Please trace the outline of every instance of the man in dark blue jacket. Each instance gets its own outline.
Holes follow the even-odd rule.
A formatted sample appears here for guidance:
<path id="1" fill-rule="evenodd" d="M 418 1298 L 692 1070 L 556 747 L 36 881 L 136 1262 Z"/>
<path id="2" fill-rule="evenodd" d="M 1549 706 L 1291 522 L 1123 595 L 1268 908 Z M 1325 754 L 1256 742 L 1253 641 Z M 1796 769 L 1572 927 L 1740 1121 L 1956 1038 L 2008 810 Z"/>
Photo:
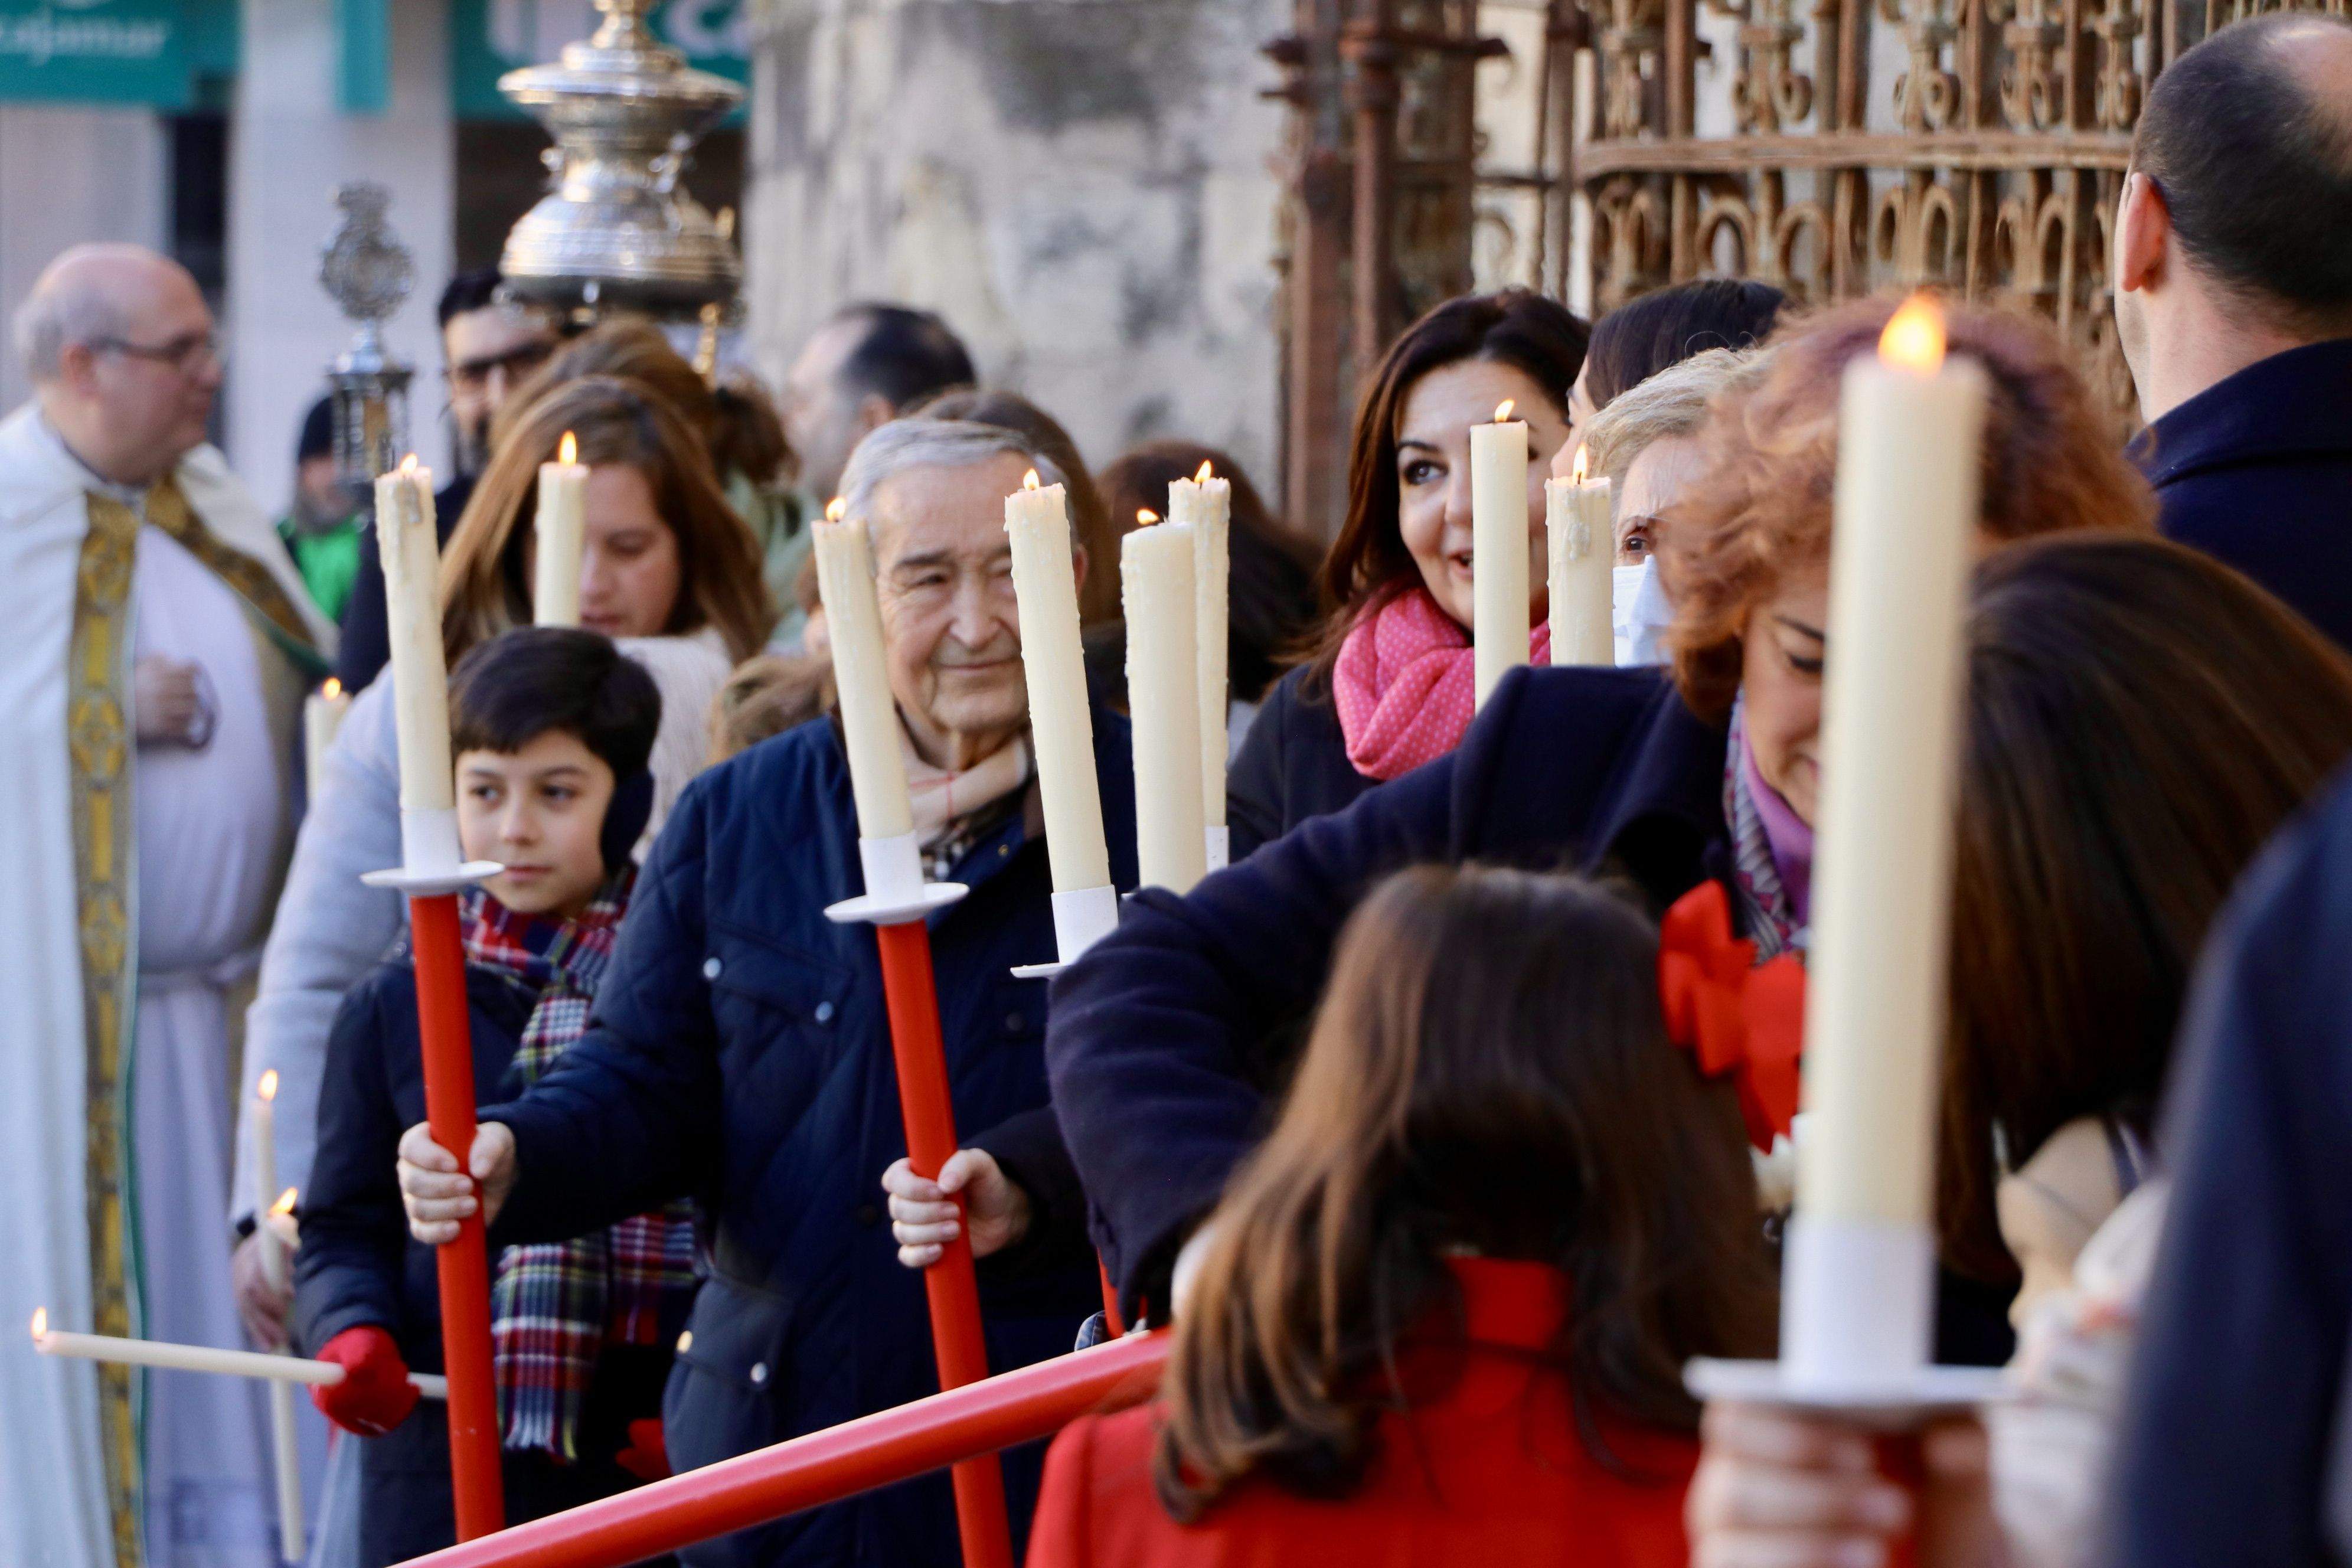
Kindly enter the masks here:
<path id="1" fill-rule="evenodd" d="M 2158 492 L 2163 531 L 2245 572 L 2341 644 L 2352 648 L 2352 23 L 2301 11 L 2266 16 L 2227 26 L 2173 61 L 2149 90 L 2116 217 L 2112 262 L 2117 327 L 2147 424 L 2133 452 Z"/>
<path id="2" fill-rule="evenodd" d="M 2160 1151 L 2174 1177 L 2166 1234 L 2141 1317 L 2141 1340 L 2117 1451 L 2106 1561 L 2134 1568 L 2352 1562 L 2352 1400 L 2345 1376 L 2352 1342 L 2352 774 L 2251 870 L 2218 923 L 2189 1006 Z"/>
<path id="3" fill-rule="evenodd" d="M 824 909 L 864 891 L 851 784 L 837 728 L 828 718 L 778 736 L 699 777 L 675 806 L 641 879 L 588 1034 L 520 1100 L 487 1109 L 471 1163 L 491 1210 L 493 1244 L 571 1237 L 680 1194 L 694 1196 L 709 1268 L 664 1407 L 675 1467 L 691 1468 L 937 1392 L 922 1280 L 898 1262 L 879 1178 L 906 1150 L 877 950 L 871 931 L 828 921 Z M 1066 1352 L 1100 1296 L 1045 1092 L 1044 982 L 1014 980 L 1010 969 L 1052 957 L 1055 942 L 1040 805 L 1024 750 L 1003 789 L 1005 747 L 1023 747 L 1027 709 L 1001 504 L 1032 467 L 1051 479 L 1054 467 L 1009 431 L 918 418 L 885 426 L 862 443 L 844 480 L 853 514 L 871 520 L 891 685 L 916 764 L 918 827 L 935 870 L 971 892 L 931 923 L 933 956 L 954 1112 L 964 1143 L 990 1153 L 1032 1205 L 1030 1238 L 984 1260 L 981 1295 L 994 1372 Z M 946 1568 L 959 1558 L 950 1486 L 937 1475 L 688 1550 L 688 1565 Z M 1092 714 L 1097 763 L 1115 882 L 1134 885 L 1134 800 L 1126 723 L 1099 708 Z M 412 1128 L 401 1171 L 413 1231 L 443 1241 L 472 1199 L 450 1197 L 449 1161 Z M 1034 1449 L 1005 1456 L 1012 1516 L 1024 1533 L 1042 1458 Z"/>

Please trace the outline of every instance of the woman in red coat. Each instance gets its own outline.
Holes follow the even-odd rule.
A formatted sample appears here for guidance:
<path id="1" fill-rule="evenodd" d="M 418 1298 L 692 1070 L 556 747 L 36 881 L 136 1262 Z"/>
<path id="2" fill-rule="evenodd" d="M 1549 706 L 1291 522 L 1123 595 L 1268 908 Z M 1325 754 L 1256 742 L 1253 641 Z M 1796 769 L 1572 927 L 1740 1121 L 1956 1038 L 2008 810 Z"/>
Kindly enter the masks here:
<path id="1" fill-rule="evenodd" d="M 1211 1220 L 1158 1404 L 1076 1424 L 1052 1447 L 1028 1568 L 1201 1568 L 1325 1561 L 1368 1568 L 1445 1564 L 1679 1568 L 1686 1559 L 1680 1509 L 1696 1455 L 1696 1413 L 1679 1376 L 1690 1355 L 1759 1354 L 1771 1344 L 1772 1283 L 1737 1101 L 1669 1044 L 1656 986 L 1657 935 L 1639 914 L 1590 882 L 1513 871 L 1423 868 L 1392 878 L 1350 921 L 1313 1037 L 1278 1124 Z"/>

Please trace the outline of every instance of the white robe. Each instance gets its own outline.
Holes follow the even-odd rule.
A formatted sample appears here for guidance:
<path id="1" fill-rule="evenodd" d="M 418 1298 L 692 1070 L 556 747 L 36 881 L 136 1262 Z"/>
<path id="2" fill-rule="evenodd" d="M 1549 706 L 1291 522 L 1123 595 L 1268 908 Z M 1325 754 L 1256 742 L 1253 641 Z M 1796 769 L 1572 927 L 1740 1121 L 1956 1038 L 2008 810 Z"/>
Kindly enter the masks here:
<path id="1" fill-rule="evenodd" d="M 137 984 L 126 1058 L 132 1174 L 126 1235 L 133 1333 L 229 1345 L 242 1343 L 227 1287 L 227 1237 L 222 1226 L 234 1121 L 224 984 L 252 963 L 282 860 L 284 781 L 293 738 L 271 733 L 253 623 L 221 580 L 157 528 L 140 529 L 113 682 L 133 731 L 128 684 L 131 650 L 197 657 L 211 679 L 219 720 L 208 751 L 131 752 L 121 773 L 135 815 L 129 916 Z M 90 1326 L 94 1266 L 87 1213 L 88 1059 L 68 724 L 68 668 L 91 481 L 26 407 L 0 429 L 0 1155 L 13 1173 L 13 1202 L 0 1207 L 0 1322 L 24 1322 L 37 1305 L 62 1329 Z M 144 1488 L 133 1526 L 144 1539 L 118 1542 L 110 1521 L 97 1374 L 88 1363 L 39 1358 L 26 1349 L 0 1354 L 0 1563 L 28 1568 L 241 1568 L 270 1563 L 265 1436 L 250 1385 L 178 1373 L 143 1376 L 136 1386 Z M 210 448 L 199 448 L 177 470 L 182 493 L 215 539 L 265 566 L 325 647 L 332 633 L 316 619 L 268 521 Z"/>

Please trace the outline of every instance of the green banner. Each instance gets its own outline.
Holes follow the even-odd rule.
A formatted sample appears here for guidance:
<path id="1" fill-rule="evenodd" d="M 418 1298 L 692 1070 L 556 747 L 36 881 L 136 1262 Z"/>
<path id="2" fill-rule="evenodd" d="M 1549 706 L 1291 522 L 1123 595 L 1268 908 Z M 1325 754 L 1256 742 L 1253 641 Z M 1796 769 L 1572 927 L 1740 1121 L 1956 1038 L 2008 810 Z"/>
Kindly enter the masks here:
<path id="1" fill-rule="evenodd" d="M 593 31 L 599 18 L 592 0 L 451 0 L 452 89 L 455 111 L 461 118 L 517 118 L 520 112 L 497 91 L 498 79 L 510 69 L 555 61 L 564 45 L 585 38 Z M 662 40 L 685 54 L 693 67 L 741 82 L 749 79 L 749 15 L 752 0 L 664 0 L 649 12 L 650 26 Z"/>
<path id="2" fill-rule="evenodd" d="M 227 77 L 236 69 L 237 0 L 0 0 L 0 100 L 37 100 L 150 106 L 169 111 L 189 110 L 207 101 L 207 79 Z"/>

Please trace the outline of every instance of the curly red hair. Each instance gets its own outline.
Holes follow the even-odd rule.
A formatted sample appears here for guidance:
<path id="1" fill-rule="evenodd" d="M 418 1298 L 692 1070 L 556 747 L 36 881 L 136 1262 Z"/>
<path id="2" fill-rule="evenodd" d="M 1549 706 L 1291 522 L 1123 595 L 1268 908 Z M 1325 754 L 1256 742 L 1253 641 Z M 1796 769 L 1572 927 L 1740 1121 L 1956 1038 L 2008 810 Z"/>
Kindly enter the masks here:
<path id="1" fill-rule="evenodd" d="M 1706 477 L 1677 512 L 1671 536 L 1676 614 L 1671 639 L 1677 684 L 1692 710 L 1713 720 L 1727 714 L 1741 680 L 1743 637 L 1751 612 L 1793 574 L 1826 563 L 1830 548 L 1841 387 L 1844 365 L 1874 347 L 1900 298 L 1891 294 L 1826 308 L 1785 325 L 1769 342 L 1769 367 L 1753 385 L 1725 394 L 1702 433 Z M 1990 540 L 2011 541 L 2078 529 L 2150 531 L 2157 512 L 2152 490 L 2122 455 L 2112 419 L 2099 407 L 2057 333 L 2039 317 L 1946 302 L 1948 352 L 1975 358 L 1988 371 L 1990 389 L 1982 451 L 1980 528 Z"/>

